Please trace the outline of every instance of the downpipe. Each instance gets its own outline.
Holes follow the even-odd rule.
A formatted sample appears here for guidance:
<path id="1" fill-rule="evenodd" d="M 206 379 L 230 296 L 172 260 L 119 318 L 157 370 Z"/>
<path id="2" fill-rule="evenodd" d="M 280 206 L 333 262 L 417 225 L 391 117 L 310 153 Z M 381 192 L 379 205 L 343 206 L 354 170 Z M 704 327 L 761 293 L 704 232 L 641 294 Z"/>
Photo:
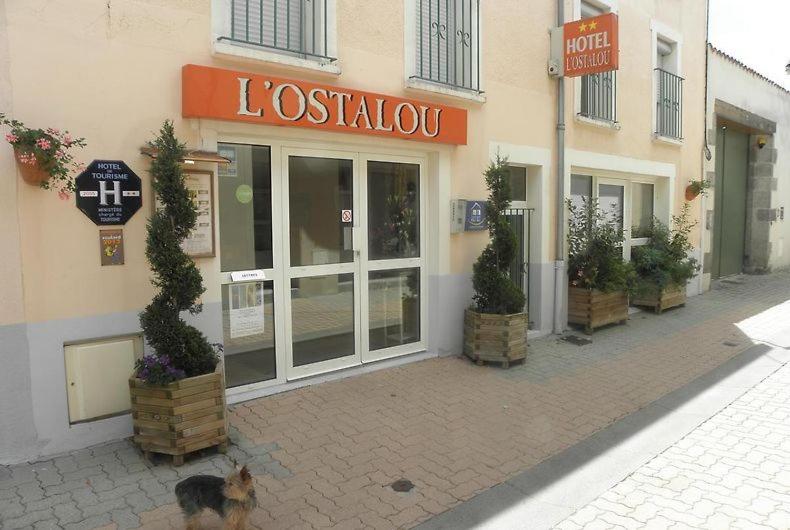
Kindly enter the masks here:
<path id="1" fill-rule="evenodd" d="M 565 236 L 565 205 L 564 196 L 565 152 L 565 112 L 564 108 L 565 98 L 564 75 L 557 78 L 557 124 L 556 128 L 557 142 L 557 174 L 556 223 L 555 257 L 554 270 L 555 283 L 554 296 L 554 303 L 553 334 L 563 334 L 565 326 L 565 295 L 564 287 L 567 280 L 566 267 L 564 258 L 565 250 L 564 242 Z M 564 0 L 557 0 L 557 25 L 561 27 L 564 23 Z"/>

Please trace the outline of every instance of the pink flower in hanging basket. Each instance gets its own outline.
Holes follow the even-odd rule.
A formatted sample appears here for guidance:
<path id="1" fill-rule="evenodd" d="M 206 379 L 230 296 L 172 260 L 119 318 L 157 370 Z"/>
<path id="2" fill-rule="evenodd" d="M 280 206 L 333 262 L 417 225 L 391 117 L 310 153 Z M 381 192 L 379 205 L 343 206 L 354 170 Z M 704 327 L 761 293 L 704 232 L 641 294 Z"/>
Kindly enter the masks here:
<path id="1" fill-rule="evenodd" d="M 68 134 L 67 133 L 64 137 L 63 142 L 66 147 L 70 147 L 73 142 L 73 138 Z"/>
<path id="2" fill-rule="evenodd" d="M 19 155 L 19 159 L 22 163 L 32 165 L 37 163 L 37 160 L 33 152 L 29 152 L 27 153 L 22 153 Z"/>
<path id="3" fill-rule="evenodd" d="M 61 200 L 65 201 L 69 200 L 71 194 L 64 190 L 59 190 L 58 192 L 58 196 Z"/>
<path id="4" fill-rule="evenodd" d="M 5 138 L 9 143 L 13 144 L 19 141 L 19 137 L 12 133 L 6 133 Z"/>
<path id="5" fill-rule="evenodd" d="M 50 149 L 51 145 L 51 142 L 47 139 L 45 138 L 41 138 L 36 141 L 36 145 L 40 148 L 44 150 Z"/>

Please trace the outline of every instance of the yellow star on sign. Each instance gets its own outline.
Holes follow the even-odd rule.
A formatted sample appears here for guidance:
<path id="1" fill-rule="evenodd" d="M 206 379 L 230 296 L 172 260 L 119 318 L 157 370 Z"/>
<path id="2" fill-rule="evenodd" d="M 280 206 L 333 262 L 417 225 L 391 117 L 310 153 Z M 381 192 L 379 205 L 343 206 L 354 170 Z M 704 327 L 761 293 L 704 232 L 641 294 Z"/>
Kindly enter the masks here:
<path id="1" fill-rule="evenodd" d="M 597 21 L 591 21 L 589 24 L 589 28 L 591 31 L 596 29 L 597 27 Z"/>
<path id="2" fill-rule="evenodd" d="M 588 27 L 586 23 L 582 23 L 579 27 L 579 31 L 580 33 L 584 33 L 587 29 Z"/>

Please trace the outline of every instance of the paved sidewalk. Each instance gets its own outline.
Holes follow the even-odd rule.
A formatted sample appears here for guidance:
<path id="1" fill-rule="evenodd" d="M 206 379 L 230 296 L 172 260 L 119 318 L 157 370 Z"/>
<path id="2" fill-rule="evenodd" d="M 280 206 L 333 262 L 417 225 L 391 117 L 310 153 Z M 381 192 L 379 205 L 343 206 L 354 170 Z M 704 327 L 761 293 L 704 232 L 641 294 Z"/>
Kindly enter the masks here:
<path id="1" fill-rule="evenodd" d="M 557 530 L 640 528 L 663 529 L 674 528 L 723 529 L 736 528 L 784 530 L 790 528 L 790 364 L 786 364 L 713 417 L 611 489 L 558 525 Z"/>
<path id="2" fill-rule="evenodd" d="M 233 457 L 252 464 L 261 505 L 250 522 L 255 528 L 409 528 L 443 512 L 573 446 L 615 422 L 722 365 L 754 344 L 736 324 L 790 300 L 790 274 L 752 277 L 689 300 L 687 306 L 658 316 L 640 312 L 625 325 L 597 331 L 591 344 L 579 347 L 553 337 L 531 341 L 526 364 L 506 370 L 476 366 L 461 358 L 432 359 L 252 401 L 232 407 Z M 179 528 L 183 526 L 172 493 L 174 484 L 184 476 L 200 472 L 223 474 L 229 467 L 226 457 L 211 454 L 177 469 L 145 462 L 129 442 L 118 442 L 29 465 L 0 468 L 0 527 L 5 528 Z M 410 493 L 395 493 L 389 486 L 402 477 L 416 484 Z M 216 518 L 206 517 L 207 527 L 219 527 Z M 770 334 L 770 327 L 757 331 Z"/>

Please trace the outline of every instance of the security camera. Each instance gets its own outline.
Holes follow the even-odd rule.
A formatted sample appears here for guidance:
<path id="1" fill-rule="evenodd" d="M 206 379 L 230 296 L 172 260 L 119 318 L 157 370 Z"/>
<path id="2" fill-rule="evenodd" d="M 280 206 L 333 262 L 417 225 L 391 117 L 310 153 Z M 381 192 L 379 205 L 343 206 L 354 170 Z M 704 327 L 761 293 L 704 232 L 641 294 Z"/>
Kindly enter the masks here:
<path id="1" fill-rule="evenodd" d="M 766 137 L 762 136 L 759 136 L 757 140 L 757 145 L 759 149 L 761 149 L 767 144 L 767 140 Z"/>
<path id="2" fill-rule="evenodd" d="M 552 76 L 553 77 L 557 77 L 561 75 L 560 70 L 560 64 L 558 61 L 554 60 L 550 60 L 548 63 L 548 75 Z"/>

